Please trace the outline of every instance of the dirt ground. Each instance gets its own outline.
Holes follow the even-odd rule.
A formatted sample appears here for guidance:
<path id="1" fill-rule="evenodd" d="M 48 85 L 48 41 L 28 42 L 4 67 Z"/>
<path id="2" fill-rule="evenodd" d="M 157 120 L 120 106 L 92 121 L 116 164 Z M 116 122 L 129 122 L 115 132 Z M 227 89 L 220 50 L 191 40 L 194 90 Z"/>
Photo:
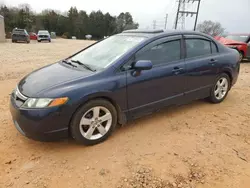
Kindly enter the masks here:
<path id="1" fill-rule="evenodd" d="M 0 44 L 0 152 L 0 187 L 18 187 L 31 188 L 35 187 L 42 188 L 48 187 L 59 188 L 70 187 L 83 188 L 139 187 L 160 188 L 164 187 L 169 188 L 179 187 L 184 188 L 250 188 L 250 182 L 250 63 L 242 63 L 238 82 L 230 92 L 227 99 L 221 104 L 213 105 L 204 101 L 197 101 L 187 105 L 165 109 L 155 114 L 137 120 L 117 129 L 111 137 L 105 142 L 95 146 L 89 147 L 78 145 L 71 139 L 58 142 L 48 143 L 37 142 L 26 138 L 19 133 L 14 126 L 9 111 L 9 95 L 20 79 L 31 71 L 38 68 L 64 58 L 91 43 L 90 41 L 70 40 L 57 39 L 49 43 L 13 44 L 9 42 Z"/>

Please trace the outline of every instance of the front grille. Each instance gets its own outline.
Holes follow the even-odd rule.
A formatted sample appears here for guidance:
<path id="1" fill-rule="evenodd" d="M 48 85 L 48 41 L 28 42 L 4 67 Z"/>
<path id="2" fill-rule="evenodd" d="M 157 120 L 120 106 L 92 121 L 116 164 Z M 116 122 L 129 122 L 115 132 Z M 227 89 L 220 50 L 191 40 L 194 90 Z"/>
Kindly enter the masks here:
<path id="1" fill-rule="evenodd" d="M 48 36 L 46 35 L 39 35 L 40 38 L 48 38 Z"/>

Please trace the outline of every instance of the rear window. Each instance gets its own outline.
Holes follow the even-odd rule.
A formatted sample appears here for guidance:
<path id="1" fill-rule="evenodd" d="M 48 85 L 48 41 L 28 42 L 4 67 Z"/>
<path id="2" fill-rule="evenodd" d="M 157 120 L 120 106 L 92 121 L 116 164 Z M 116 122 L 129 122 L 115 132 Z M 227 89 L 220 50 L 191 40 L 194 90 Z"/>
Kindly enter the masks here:
<path id="1" fill-rule="evenodd" d="M 22 29 L 14 29 L 12 33 L 14 34 L 18 34 L 21 35 L 19 34 L 25 35 L 23 34 L 28 34 L 26 30 Z"/>

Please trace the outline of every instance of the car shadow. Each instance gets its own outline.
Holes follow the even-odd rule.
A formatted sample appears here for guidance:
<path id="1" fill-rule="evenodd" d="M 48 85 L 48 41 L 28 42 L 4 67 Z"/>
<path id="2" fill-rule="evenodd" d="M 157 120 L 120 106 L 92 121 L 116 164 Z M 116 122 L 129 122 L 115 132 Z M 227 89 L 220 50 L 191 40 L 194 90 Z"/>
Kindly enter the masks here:
<path id="1" fill-rule="evenodd" d="M 241 63 L 250 63 L 250 60 L 244 59 L 243 59 Z"/>
<path id="2" fill-rule="evenodd" d="M 139 118 L 131 121 L 126 124 L 122 126 L 122 130 L 120 131 L 125 131 L 126 129 L 130 129 L 130 127 L 135 125 L 135 126 L 139 124 L 141 125 L 146 124 L 150 121 L 152 122 L 153 121 L 157 122 L 159 119 L 164 117 L 164 119 L 166 119 L 174 117 L 179 114 L 181 114 L 187 111 L 188 110 L 209 104 L 204 98 L 203 100 L 193 101 L 193 102 L 181 105 L 176 105 L 168 107 L 163 108 L 153 113 Z M 117 132 L 118 130 L 118 133 L 121 126 L 115 131 Z"/>
<path id="3" fill-rule="evenodd" d="M 159 121 L 159 119 L 163 120 L 162 118 L 166 119 L 174 117 L 179 114 L 185 113 L 187 111 L 202 106 L 210 104 L 207 101 L 203 100 L 200 100 L 192 102 L 191 103 L 178 106 L 173 106 L 164 108 L 158 111 L 148 115 L 142 117 L 127 123 L 127 124 L 121 126 L 121 125 L 116 127 L 116 129 L 112 135 L 112 136 L 102 143 L 90 147 L 99 147 L 105 145 L 109 145 L 113 143 L 116 139 L 120 139 L 117 137 L 123 137 L 127 135 L 128 135 L 134 131 L 134 128 L 139 125 L 142 126 L 148 126 L 152 125 L 149 122 L 153 123 Z M 35 141 L 25 138 L 24 137 L 26 143 L 31 146 L 29 147 L 35 148 L 39 147 L 41 149 L 48 150 L 57 150 L 61 151 L 65 150 L 70 151 L 74 151 L 77 149 L 82 149 L 80 150 L 90 146 L 86 146 L 76 143 L 75 140 L 71 137 L 67 138 L 69 139 L 65 139 L 58 141 L 43 142 Z"/>

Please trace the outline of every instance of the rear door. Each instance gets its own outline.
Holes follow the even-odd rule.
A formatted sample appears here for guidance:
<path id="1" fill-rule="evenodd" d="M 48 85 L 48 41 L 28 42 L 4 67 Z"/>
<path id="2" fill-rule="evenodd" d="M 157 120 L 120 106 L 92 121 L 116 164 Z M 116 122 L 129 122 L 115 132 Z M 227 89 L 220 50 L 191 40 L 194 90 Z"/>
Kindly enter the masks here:
<path id="1" fill-rule="evenodd" d="M 218 49 L 216 45 L 213 41 L 208 38 L 203 37 L 198 35 L 187 35 L 183 38 L 185 38 L 186 58 L 185 58 L 187 74 L 187 90 L 185 93 L 188 100 L 191 100 L 203 98 L 209 96 L 212 86 L 217 76 L 219 68 L 219 62 L 221 61 L 221 57 L 219 56 Z"/>
<path id="2" fill-rule="evenodd" d="M 128 64 L 130 65 L 139 60 L 151 60 L 153 64 L 153 68 L 150 70 L 141 71 L 140 75 L 135 76 L 133 68 L 127 72 L 127 97 L 129 110 L 132 117 L 133 118 L 137 117 L 171 104 L 176 104 L 180 103 L 182 97 L 183 98 L 186 79 L 185 78 L 185 63 L 183 58 L 182 49 L 182 35 L 167 37 L 155 41 L 146 46 L 135 54 Z"/>

